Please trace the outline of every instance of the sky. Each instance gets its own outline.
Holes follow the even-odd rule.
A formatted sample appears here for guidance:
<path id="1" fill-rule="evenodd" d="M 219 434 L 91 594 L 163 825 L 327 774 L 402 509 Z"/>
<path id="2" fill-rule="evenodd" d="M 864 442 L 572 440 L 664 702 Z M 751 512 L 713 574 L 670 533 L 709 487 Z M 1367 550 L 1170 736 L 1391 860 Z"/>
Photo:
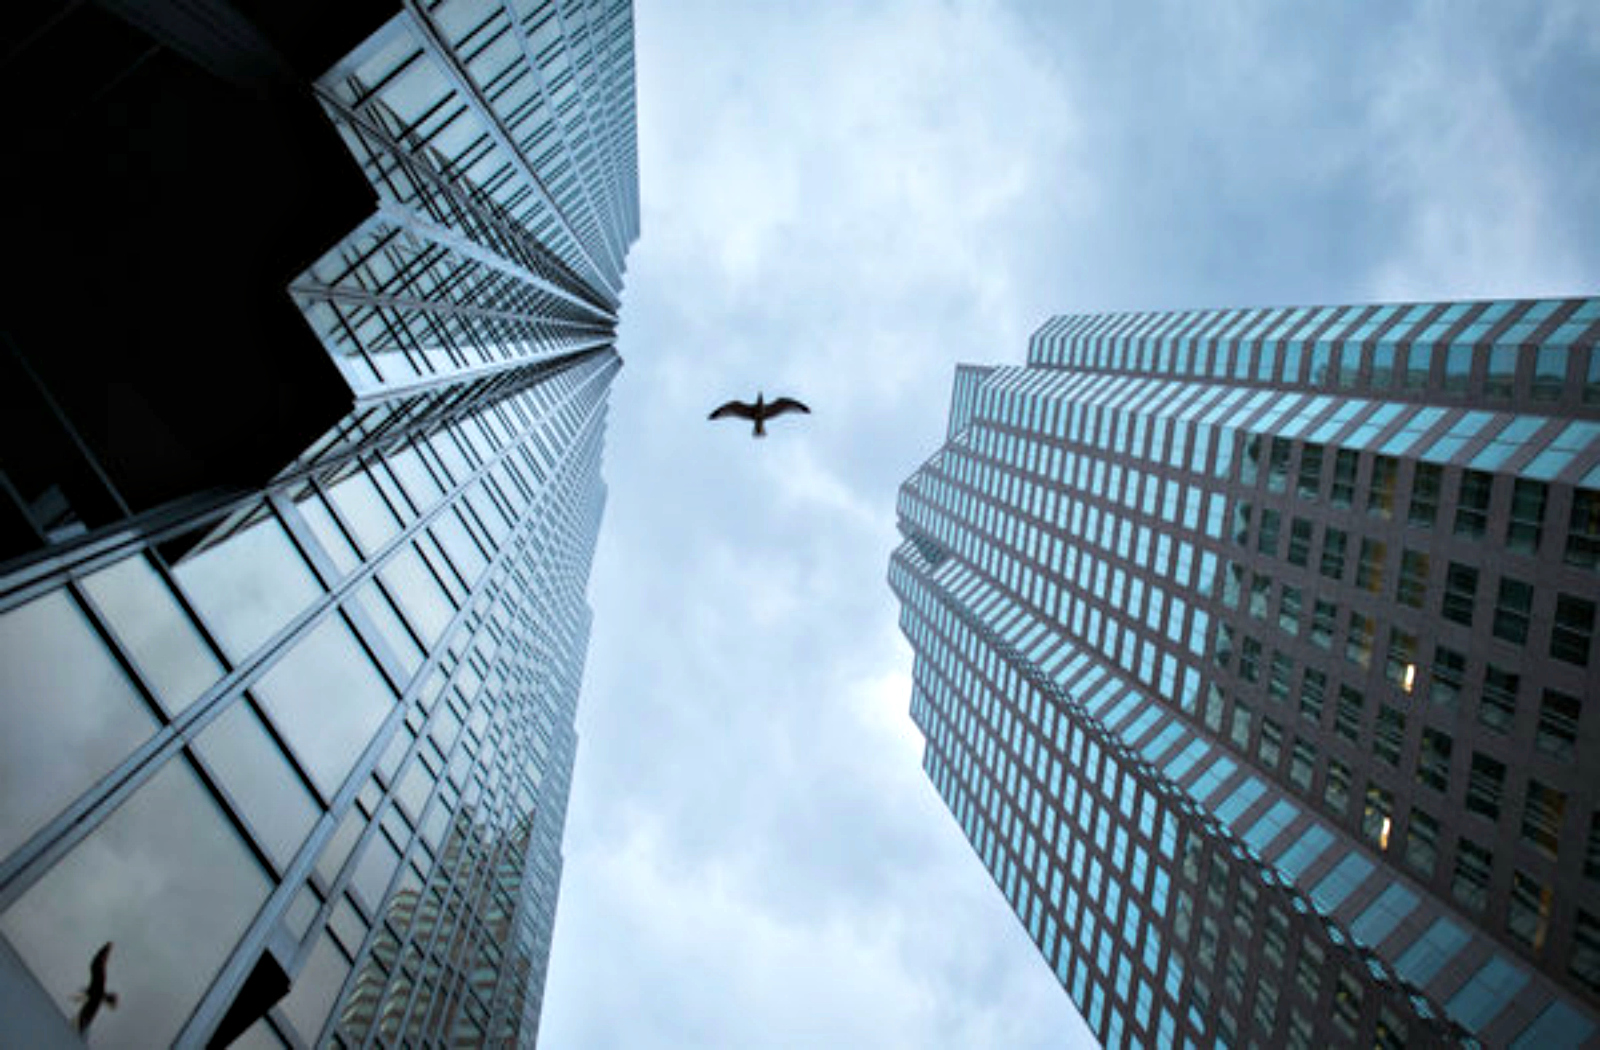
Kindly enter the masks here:
<path id="1" fill-rule="evenodd" d="M 1537 3 L 1009 3 L 996 0 L 637 0 L 635 8 L 642 234 L 630 257 L 605 453 L 609 499 L 589 589 L 595 617 L 579 719 L 580 747 L 564 842 L 566 859 L 540 1035 L 543 1047 L 1066 1047 L 1095 1044 L 921 770 L 922 740 L 908 717 L 911 658 L 886 581 L 897 487 L 942 442 L 956 363 L 1021 363 L 1028 335 L 1053 313 L 1593 293 L 1600 289 L 1600 6 L 1584 0 Z M 781 418 L 760 442 L 738 421 L 706 422 L 711 407 L 758 391 L 803 399 L 814 414 Z"/>

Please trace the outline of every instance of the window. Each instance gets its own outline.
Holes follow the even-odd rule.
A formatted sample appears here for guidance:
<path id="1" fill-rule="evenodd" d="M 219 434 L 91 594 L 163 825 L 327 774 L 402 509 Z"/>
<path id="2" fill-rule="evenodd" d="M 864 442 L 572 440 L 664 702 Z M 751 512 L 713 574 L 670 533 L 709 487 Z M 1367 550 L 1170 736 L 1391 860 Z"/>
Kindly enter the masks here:
<path id="1" fill-rule="evenodd" d="M 1530 584 L 1508 577 L 1501 577 L 1497 596 L 1493 628 L 1495 636 L 1519 645 L 1526 641 L 1533 597 L 1533 588 Z"/>
<path id="2" fill-rule="evenodd" d="M 1254 486 L 1258 478 L 1262 439 L 1258 436 L 1250 436 L 1246 442 L 1243 455 L 1240 461 L 1240 482 L 1246 486 Z"/>
<path id="3" fill-rule="evenodd" d="M 1397 462 L 1394 458 L 1380 455 L 1374 459 L 1372 474 L 1368 489 L 1367 504 L 1367 512 L 1387 520 L 1391 518 L 1393 513 L 1397 472 Z"/>
<path id="4" fill-rule="evenodd" d="M 1502 733 L 1511 733 L 1514 723 L 1517 697 L 1520 681 L 1519 675 L 1489 663 L 1485 669 L 1485 679 L 1479 706 L 1478 717 L 1481 723 Z"/>
<path id="5" fill-rule="evenodd" d="M 1417 527 L 1431 529 L 1435 524 L 1442 485 L 1442 468 L 1436 464 L 1419 463 L 1414 478 L 1408 516 L 1409 523 Z"/>
<path id="6" fill-rule="evenodd" d="M 1379 850 L 1387 850 L 1392 826 L 1393 802 L 1393 794 L 1376 783 L 1369 781 L 1366 790 L 1362 819 L 1362 829 L 1367 838 L 1378 846 Z"/>
<path id="7" fill-rule="evenodd" d="M 1330 809 L 1340 815 L 1344 814 L 1348 806 L 1352 782 L 1352 775 L 1350 767 L 1335 759 L 1329 759 L 1327 775 L 1324 791 L 1324 800 Z"/>
<path id="8" fill-rule="evenodd" d="M 1481 911 L 1487 902 L 1487 891 L 1493 864 L 1492 852 L 1463 837 L 1458 843 L 1457 854 L 1451 886 L 1453 897 L 1473 911 Z"/>
<path id="9" fill-rule="evenodd" d="M 1258 745 L 1258 755 L 1264 766 L 1270 769 L 1276 769 L 1281 757 L 1283 732 L 1281 726 L 1272 719 L 1263 717 Z"/>
<path id="10" fill-rule="evenodd" d="M 1281 514 L 1277 511 L 1264 508 L 1261 514 L 1258 535 L 1258 551 L 1272 557 L 1276 557 L 1281 525 Z"/>
<path id="11" fill-rule="evenodd" d="M 1349 686 L 1341 685 L 1336 711 L 1335 728 L 1337 732 L 1351 742 L 1359 741 L 1364 703 L 1364 696 Z"/>
<path id="12" fill-rule="evenodd" d="M 1563 593 L 1558 595 L 1550 646 L 1550 655 L 1579 666 L 1587 666 L 1596 608 L 1594 602 Z"/>
<path id="13" fill-rule="evenodd" d="M 1290 695 L 1293 663 L 1289 655 L 1279 650 L 1274 650 L 1270 664 L 1268 688 L 1269 696 L 1275 703 L 1285 703 Z"/>
<path id="14" fill-rule="evenodd" d="M 1388 650 L 1385 665 L 1385 676 L 1407 693 L 1412 693 L 1416 680 L 1417 639 L 1414 635 L 1395 627 L 1390 629 Z"/>
<path id="15" fill-rule="evenodd" d="M 1457 709 L 1465 678 L 1466 658 L 1462 653 L 1439 645 L 1435 650 L 1430 691 L 1430 701 L 1452 710 Z"/>
<path id="16" fill-rule="evenodd" d="M 1600 993 L 1600 919 L 1580 908 L 1575 921 L 1568 971 L 1593 992 Z M 1600 362 L 1600 353 L 1592 351 L 1593 361 Z"/>
<path id="17" fill-rule="evenodd" d="M 1322 575 L 1338 581 L 1343 574 L 1348 536 L 1344 531 L 1329 527 L 1325 534 L 1321 558 L 1320 569 Z"/>
<path id="18" fill-rule="evenodd" d="M 1277 438 L 1272 441 L 1269 456 L 1268 489 L 1272 492 L 1281 493 L 1286 491 L 1288 464 L 1292 446 L 1289 440 L 1284 438 Z"/>
<path id="19" fill-rule="evenodd" d="M 1600 491 L 1576 489 L 1573 495 L 1564 559 L 1568 563 L 1593 570 L 1600 567 Z M 1600 362 L 1600 352 L 1592 351 L 1595 361 Z"/>
<path id="20" fill-rule="evenodd" d="M 1281 630 L 1291 635 L 1297 635 L 1303 600 L 1302 593 L 1298 588 L 1286 585 L 1282 589 L 1278 623 Z"/>
<path id="21" fill-rule="evenodd" d="M 1261 643 L 1253 637 L 1246 636 L 1243 640 L 1240 652 L 1239 673 L 1244 680 L 1252 683 L 1258 681 L 1262 649 Z"/>
<path id="22" fill-rule="evenodd" d="M 1477 471 L 1463 471 L 1458 492 L 1458 501 L 1454 529 L 1456 536 L 1480 537 L 1485 534 L 1492 488 L 1492 475 Z"/>
<path id="23" fill-rule="evenodd" d="M 1504 764 L 1482 753 L 1473 753 L 1466 797 L 1466 807 L 1468 811 L 1482 815 L 1491 820 L 1498 820 L 1503 794 L 1506 769 Z"/>
<path id="24" fill-rule="evenodd" d="M 1311 548 L 1313 527 L 1311 522 L 1303 519 L 1293 518 L 1291 525 L 1291 535 L 1288 552 L 1288 559 L 1291 564 L 1301 567 L 1307 567 L 1309 560 L 1309 553 Z"/>
<path id="25" fill-rule="evenodd" d="M 1472 366 L 1473 348 L 1469 345 L 1456 344 L 1446 348 L 1444 384 L 1445 391 L 1460 392 L 1466 391 Z"/>
<path id="26" fill-rule="evenodd" d="M 1409 866 L 1428 879 L 1433 875 L 1437 859 L 1440 825 L 1436 819 L 1420 809 L 1413 809 L 1410 815 L 1405 848 L 1405 859 Z"/>
<path id="27" fill-rule="evenodd" d="M 1478 580 L 1478 570 L 1451 561 L 1447 570 L 1441 613 L 1445 619 L 1471 627 L 1473 618 L 1473 608 Z"/>
<path id="28" fill-rule="evenodd" d="M 1386 558 L 1386 544 L 1380 541 L 1363 538 L 1356 578 L 1356 585 L 1375 594 L 1382 593 L 1384 566 Z"/>
<path id="29" fill-rule="evenodd" d="M 1542 521 L 1546 500 L 1547 486 L 1542 482 L 1526 479 L 1517 479 L 1514 484 L 1510 518 L 1507 529 L 1507 546 L 1509 550 L 1530 555 L 1537 552 L 1542 532 Z"/>
<path id="30" fill-rule="evenodd" d="M 1326 677 L 1324 673 L 1312 668 L 1306 668 L 1302 681 L 1299 704 L 1300 717 L 1313 724 L 1320 724 L 1323 709 L 1326 686 Z"/>
<path id="31" fill-rule="evenodd" d="M 1321 648 L 1331 651 L 1333 635 L 1336 627 L 1337 607 L 1331 602 L 1317 600 L 1314 605 L 1311 640 Z"/>
<path id="32" fill-rule="evenodd" d="M 1542 949 L 1546 938 L 1553 899 L 1553 891 L 1533 877 L 1519 870 L 1513 873 L 1507 920 L 1508 929 L 1514 938 L 1536 952 Z"/>
<path id="33" fill-rule="evenodd" d="M 1248 611 L 1255 619 L 1265 619 L 1269 607 L 1272 584 L 1271 577 L 1257 571 L 1253 577 Z"/>
<path id="34" fill-rule="evenodd" d="M 1307 444 L 1302 450 L 1297 488 L 1297 495 L 1302 498 L 1313 500 L 1317 499 L 1320 491 L 1321 477 L 1323 466 L 1323 446 Z"/>
<path id="35" fill-rule="evenodd" d="M 1557 859 L 1559 848 L 1559 837 L 1567 799 L 1565 793 L 1548 786 L 1535 779 L 1530 779 L 1524 806 L 1521 834 L 1522 841 L 1553 860 Z"/>
<path id="36" fill-rule="evenodd" d="M 1316 753 L 1314 745 L 1310 742 L 1297 740 L 1292 749 L 1291 756 L 1290 779 L 1299 789 L 1306 792 L 1310 791 L 1315 767 Z"/>
<path id="37" fill-rule="evenodd" d="M 1347 508 L 1352 505 L 1357 470 L 1358 458 L 1356 451 L 1344 449 L 1336 452 L 1334 476 L 1330 496 L 1332 504 L 1337 507 Z"/>
<path id="38" fill-rule="evenodd" d="M 1236 746 L 1242 749 L 1246 749 L 1249 741 L 1253 710 L 1249 705 L 1236 700 L 1232 711 L 1230 737 Z"/>
<path id="39" fill-rule="evenodd" d="M 1353 611 L 1349 618 L 1345 657 L 1362 668 L 1370 668 L 1374 639 L 1374 618 Z"/>
<path id="40" fill-rule="evenodd" d="M 1381 705 L 1377 717 L 1374 734 L 1374 751 L 1379 758 L 1392 766 L 1398 766 L 1403 748 L 1406 729 L 1406 719 L 1403 713 L 1386 705 Z"/>
<path id="41" fill-rule="evenodd" d="M 1564 761 L 1573 760 L 1582 704 L 1578 698 L 1555 690 L 1545 689 L 1542 697 L 1535 744 L 1540 752 Z"/>
<path id="42" fill-rule="evenodd" d="M 1565 383 L 1570 348 L 1563 346 L 1542 347 L 1537 351 L 1532 389 L 1533 399 L 1542 401 L 1558 400 Z"/>
<path id="43" fill-rule="evenodd" d="M 1417 609 L 1424 607 L 1429 567 L 1429 556 L 1425 553 L 1407 549 L 1402 551 L 1396 598 L 1400 604 Z"/>
<path id="44" fill-rule="evenodd" d="M 1425 785 L 1442 794 L 1448 794 L 1450 783 L 1450 765 L 1454 738 L 1441 730 L 1426 726 L 1422 732 L 1416 776 L 1418 782 Z"/>

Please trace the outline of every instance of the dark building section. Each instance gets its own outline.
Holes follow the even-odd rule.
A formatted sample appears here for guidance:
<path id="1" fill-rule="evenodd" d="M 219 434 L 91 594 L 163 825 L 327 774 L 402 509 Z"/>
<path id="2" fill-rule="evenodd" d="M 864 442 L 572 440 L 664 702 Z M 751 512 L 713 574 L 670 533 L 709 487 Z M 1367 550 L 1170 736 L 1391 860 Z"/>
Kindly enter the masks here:
<path id="1" fill-rule="evenodd" d="M 1600 581 L 1600 299 L 1575 299 L 1075 316 L 1053 319 L 1033 337 L 1027 367 L 958 370 L 947 443 L 901 490 L 903 543 L 889 573 L 916 656 L 912 716 L 929 741 L 924 767 L 1089 1025 L 1108 1046 L 1181 1045 L 1587 1045 L 1600 1041 L 1600 782 L 1596 782 Z"/>
<path id="2" fill-rule="evenodd" d="M 373 212 L 375 195 L 294 65 L 333 60 L 331 41 L 351 47 L 394 13 L 374 4 L 339 5 L 345 25 L 328 25 L 304 4 L 267 5 L 270 35 L 221 1 L 207 5 L 82 3 L 45 11 L 8 7 L 0 36 L 17 43 L 0 64 L 0 115 L 14 150 L 0 177 L 8 203 L 6 305 L 0 324 L 5 346 L 3 467 L 8 485 L 5 561 L 79 528 L 97 527 L 196 491 L 257 487 L 350 409 L 350 394 L 286 291 L 291 279 Z"/>

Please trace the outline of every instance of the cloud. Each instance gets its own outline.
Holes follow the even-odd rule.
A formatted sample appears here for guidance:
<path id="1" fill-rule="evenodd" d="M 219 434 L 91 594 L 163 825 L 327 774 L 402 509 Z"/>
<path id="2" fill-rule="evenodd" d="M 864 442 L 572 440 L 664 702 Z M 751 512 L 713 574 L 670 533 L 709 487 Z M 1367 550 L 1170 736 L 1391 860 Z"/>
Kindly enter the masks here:
<path id="1" fill-rule="evenodd" d="M 640 0 L 636 14 L 644 236 L 631 255 L 619 347 L 628 362 L 612 392 L 606 468 L 610 496 L 590 590 L 596 617 L 579 722 L 581 736 L 543 1028 L 546 1046 L 1064 1046 L 1088 1038 L 1065 995 L 920 770 L 922 740 L 908 718 L 910 657 L 885 580 L 898 484 L 940 445 L 956 362 L 1020 362 L 1028 334 L 1053 312 L 1440 296 L 1595 287 L 1600 273 L 1594 103 L 1573 88 L 1599 80 L 1594 17 L 1572 3 L 1534 15 L 1424 3 L 1399 14 L 1377 4 L 1288 9 L 1264 2 L 1057 5 L 989 0 L 838 0 L 760 4 Z M 778 420 L 766 441 L 704 417 L 714 404 L 760 391 L 801 397 L 815 414 Z"/>

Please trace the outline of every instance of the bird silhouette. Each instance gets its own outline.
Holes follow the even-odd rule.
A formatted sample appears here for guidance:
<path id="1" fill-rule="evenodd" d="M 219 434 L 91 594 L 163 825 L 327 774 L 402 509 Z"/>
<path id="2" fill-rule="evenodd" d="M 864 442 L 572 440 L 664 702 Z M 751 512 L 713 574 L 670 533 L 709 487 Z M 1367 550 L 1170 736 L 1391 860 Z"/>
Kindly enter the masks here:
<path id="1" fill-rule="evenodd" d="M 799 401 L 786 397 L 780 397 L 769 403 L 765 402 L 763 393 L 759 392 L 754 404 L 730 400 L 712 411 L 707 418 L 712 420 L 733 417 L 754 421 L 752 437 L 759 438 L 766 436 L 765 421 L 788 412 L 798 412 L 810 414 L 810 409 Z"/>
<path id="2" fill-rule="evenodd" d="M 85 1033 L 103 1005 L 114 1009 L 118 1002 L 117 993 L 107 991 L 107 965 L 114 942 L 107 942 L 97 951 L 90 964 L 90 983 L 74 997 L 82 1003 L 77 1016 L 76 1025 L 78 1033 Z"/>

